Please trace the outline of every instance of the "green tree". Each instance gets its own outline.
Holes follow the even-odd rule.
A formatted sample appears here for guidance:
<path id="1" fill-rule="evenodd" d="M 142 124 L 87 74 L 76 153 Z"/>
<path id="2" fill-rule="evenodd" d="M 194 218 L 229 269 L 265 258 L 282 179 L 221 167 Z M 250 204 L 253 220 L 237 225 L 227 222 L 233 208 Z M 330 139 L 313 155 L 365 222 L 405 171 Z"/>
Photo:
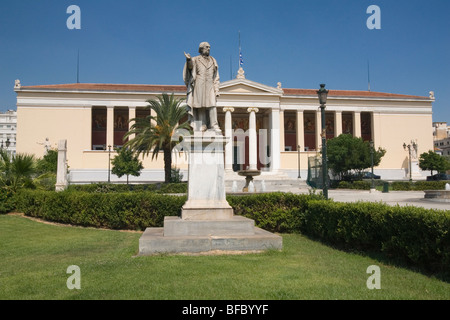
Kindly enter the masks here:
<path id="1" fill-rule="evenodd" d="M 423 153 L 421 154 L 419 158 L 419 166 L 421 170 L 427 171 L 427 170 L 431 171 L 431 175 L 433 175 L 433 171 L 437 171 L 440 173 L 442 173 L 450 169 L 450 162 L 444 157 L 432 151 L 427 151 L 429 152 Z"/>
<path id="2" fill-rule="evenodd" d="M 33 183 L 33 179 L 36 174 L 36 163 L 35 159 L 33 155 L 21 154 L 12 155 L 8 153 L 4 150 L 0 150 L 0 187 L 8 189 L 16 193 L 18 189 L 26 187 L 34 187 Z"/>
<path id="3" fill-rule="evenodd" d="M 136 136 L 124 145 L 129 148 L 134 152 L 146 156 L 152 153 L 152 160 L 158 157 L 159 153 L 163 151 L 164 159 L 165 182 L 170 183 L 172 164 L 172 150 L 179 142 L 172 138 L 175 134 L 177 129 L 182 129 L 191 130 L 188 121 L 179 124 L 187 114 L 186 109 L 181 106 L 183 99 L 177 99 L 172 95 L 163 94 L 155 99 L 146 101 L 149 103 L 148 108 L 152 111 L 152 115 L 142 118 L 131 119 L 131 122 L 134 122 L 129 131 L 125 136 L 125 138 L 135 135 Z"/>
<path id="4" fill-rule="evenodd" d="M 327 141 L 327 148 L 328 166 L 333 172 L 336 175 L 342 180 L 349 179 L 353 172 L 359 175 L 366 169 L 371 167 L 371 149 L 373 152 L 373 162 L 374 166 L 378 166 L 386 152 L 387 151 L 381 148 L 376 149 L 371 147 L 370 142 L 365 141 L 361 138 L 356 138 L 349 134 L 343 134 L 338 137 L 331 139 Z"/>
<path id="5" fill-rule="evenodd" d="M 58 151 L 54 149 L 50 149 L 47 153 L 42 159 L 37 160 L 36 168 L 38 173 L 39 174 L 52 173 L 56 174 L 57 172 L 58 155 Z"/>
<path id="6" fill-rule="evenodd" d="M 119 178 L 126 174 L 127 178 L 127 184 L 129 184 L 129 175 L 136 176 L 140 176 L 141 171 L 143 168 L 142 162 L 138 158 L 138 156 L 133 153 L 130 149 L 126 148 L 122 148 L 116 151 L 119 153 L 112 159 L 112 173 L 118 176 Z"/>

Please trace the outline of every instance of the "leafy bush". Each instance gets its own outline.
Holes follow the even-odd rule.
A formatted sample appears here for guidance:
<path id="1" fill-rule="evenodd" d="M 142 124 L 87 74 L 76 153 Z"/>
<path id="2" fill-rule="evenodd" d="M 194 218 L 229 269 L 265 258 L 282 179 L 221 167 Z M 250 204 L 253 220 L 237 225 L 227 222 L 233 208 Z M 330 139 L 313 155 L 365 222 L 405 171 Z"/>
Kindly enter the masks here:
<path id="1" fill-rule="evenodd" d="M 235 215 L 240 215 L 255 220 L 255 224 L 261 228 L 272 232 L 289 233 L 294 233 L 299 232 L 300 226 L 300 219 L 301 213 L 307 209 L 309 201 L 314 200 L 324 199 L 322 194 L 317 195 L 313 194 L 307 195 L 297 195 L 289 193 L 270 193 L 266 194 L 243 196 L 227 196 L 228 203 L 233 207 Z"/>
<path id="2" fill-rule="evenodd" d="M 16 205 L 15 200 L 15 194 L 11 189 L 7 188 L 0 188 L 0 214 L 4 214 L 12 212 L 15 208 Z"/>
<path id="3" fill-rule="evenodd" d="M 186 202 L 186 197 L 161 195 L 149 192 L 125 193 L 98 193 L 76 192 L 54 192 L 23 190 L 18 194 L 17 209 L 29 216 L 36 217 L 51 221 L 88 227 L 143 230 L 148 227 L 161 227 L 165 216 L 179 216 L 182 205 Z"/>
<path id="4" fill-rule="evenodd" d="M 447 181 L 418 181 L 414 182 L 404 181 L 396 181 L 391 184 L 391 186 L 392 190 L 397 191 L 413 191 L 436 190 L 444 190 L 445 188 L 445 184 L 449 182 Z"/>
<path id="5" fill-rule="evenodd" d="M 448 272 L 450 268 L 450 211 L 429 210 L 417 207 L 409 207 L 391 206 L 379 203 L 336 203 L 329 201 L 309 201 L 307 210 L 302 213 L 300 232 L 316 237 L 333 244 L 339 244 L 348 248 L 379 251 L 429 271 L 440 272 Z"/>
<path id="6" fill-rule="evenodd" d="M 152 184 L 132 184 L 128 185 L 124 184 L 119 184 L 97 183 L 99 184 L 75 185 L 71 185 L 68 187 L 68 191 L 79 191 L 83 192 L 104 193 L 114 193 L 129 192 L 133 191 L 136 192 L 149 191 L 157 193 L 187 193 L 187 183 L 172 183 L 164 184 L 166 183 Z"/>
<path id="7" fill-rule="evenodd" d="M 355 181 L 351 182 L 345 181 L 340 181 L 338 185 L 338 189 L 349 189 L 366 190 L 370 190 L 371 188 L 371 182 L 367 181 Z"/>

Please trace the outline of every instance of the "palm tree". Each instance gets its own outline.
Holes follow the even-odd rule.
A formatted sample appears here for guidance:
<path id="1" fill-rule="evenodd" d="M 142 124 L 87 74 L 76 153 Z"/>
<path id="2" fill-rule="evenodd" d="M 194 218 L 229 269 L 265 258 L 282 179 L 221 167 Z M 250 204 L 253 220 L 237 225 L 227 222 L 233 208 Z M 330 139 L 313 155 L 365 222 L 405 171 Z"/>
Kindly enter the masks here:
<path id="1" fill-rule="evenodd" d="M 6 151 L 2 150 L 0 152 L 0 187 L 8 188 L 15 192 L 20 188 L 25 187 L 31 187 L 33 184 L 33 178 L 36 172 L 35 159 L 33 155 L 22 154 L 12 155 L 8 154 Z"/>
<path id="2" fill-rule="evenodd" d="M 177 129 L 182 129 L 191 130 L 188 121 L 179 124 L 187 114 L 186 109 L 181 106 L 183 99 L 176 99 L 173 95 L 163 94 L 155 99 L 146 101 L 150 104 L 146 107 L 156 116 L 150 115 L 145 118 L 139 118 L 131 119 L 130 122 L 134 122 L 129 131 L 124 138 L 125 140 L 132 135 L 136 136 L 127 142 L 123 147 L 129 147 L 133 152 L 147 156 L 152 152 L 152 160 L 158 157 L 159 153 L 162 151 L 164 155 L 164 160 L 165 182 L 170 182 L 172 163 L 172 150 L 180 141 L 173 141 L 172 138 Z"/>

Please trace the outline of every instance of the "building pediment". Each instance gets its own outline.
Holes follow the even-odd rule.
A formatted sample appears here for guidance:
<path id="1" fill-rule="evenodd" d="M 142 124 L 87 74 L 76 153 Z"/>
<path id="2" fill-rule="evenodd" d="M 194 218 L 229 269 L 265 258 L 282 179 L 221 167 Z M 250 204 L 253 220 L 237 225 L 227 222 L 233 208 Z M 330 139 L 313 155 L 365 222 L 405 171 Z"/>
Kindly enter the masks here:
<path id="1" fill-rule="evenodd" d="M 283 90 L 273 87 L 269 86 L 259 83 L 246 79 L 233 79 L 233 80 L 222 82 L 220 86 L 220 94 L 246 94 L 267 95 L 271 95 L 280 96 L 283 94 Z"/>

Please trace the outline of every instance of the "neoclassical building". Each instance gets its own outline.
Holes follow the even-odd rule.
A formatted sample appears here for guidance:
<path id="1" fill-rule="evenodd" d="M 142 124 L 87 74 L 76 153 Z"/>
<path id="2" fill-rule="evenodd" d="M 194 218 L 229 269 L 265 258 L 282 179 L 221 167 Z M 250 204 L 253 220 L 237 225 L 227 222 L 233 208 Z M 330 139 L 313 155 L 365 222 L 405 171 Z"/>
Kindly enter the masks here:
<path id="1" fill-rule="evenodd" d="M 41 158 L 45 151 L 43 143 L 48 140 L 54 149 L 60 140 L 67 140 L 67 156 L 71 183 L 85 183 L 108 180 L 108 160 L 114 156 L 114 150 L 107 147 L 123 146 L 123 137 L 130 127 L 129 119 L 148 116 L 147 101 L 163 93 L 172 93 L 179 98 L 185 98 L 187 87 L 178 85 L 87 84 L 87 83 L 23 86 L 16 80 L 18 126 L 17 137 L 17 152 L 34 154 Z M 225 165 L 229 179 L 234 178 L 234 172 L 254 165 L 263 172 L 261 177 L 297 178 L 300 171 L 302 180 L 307 178 L 308 158 L 317 155 L 321 148 L 321 116 L 316 89 L 283 88 L 280 82 L 274 87 L 246 79 L 241 69 L 238 78 L 221 83 L 218 101 L 218 118 L 224 134 L 231 137 L 225 151 Z M 334 138 L 345 132 L 375 143 L 376 148 L 381 147 L 388 150 L 381 163 L 374 171 L 385 179 L 409 179 L 409 153 L 402 146 L 413 141 L 417 142 L 419 154 L 433 149 L 432 114 L 433 92 L 428 97 L 366 91 L 336 90 L 328 87 L 329 91 L 326 113 L 327 138 Z M 141 176 L 131 180 L 136 182 L 163 181 L 163 155 L 153 162 L 149 157 L 143 160 L 145 168 Z M 173 164 L 187 172 L 187 157 L 182 153 L 176 153 Z M 413 169 L 417 178 L 425 178 L 426 174 Z M 111 176 L 111 181 L 119 181 L 117 177 Z"/>

